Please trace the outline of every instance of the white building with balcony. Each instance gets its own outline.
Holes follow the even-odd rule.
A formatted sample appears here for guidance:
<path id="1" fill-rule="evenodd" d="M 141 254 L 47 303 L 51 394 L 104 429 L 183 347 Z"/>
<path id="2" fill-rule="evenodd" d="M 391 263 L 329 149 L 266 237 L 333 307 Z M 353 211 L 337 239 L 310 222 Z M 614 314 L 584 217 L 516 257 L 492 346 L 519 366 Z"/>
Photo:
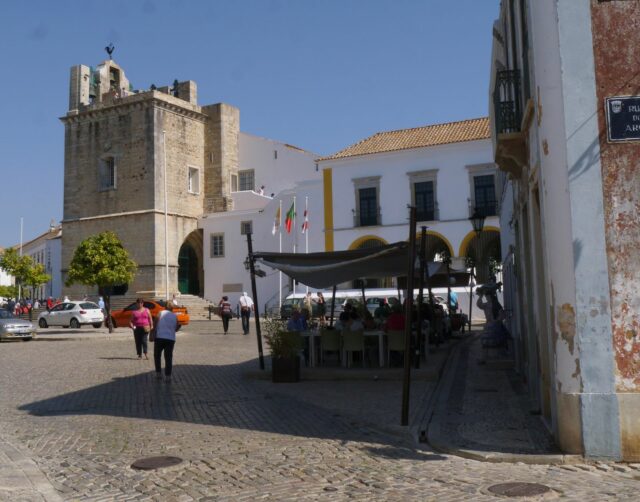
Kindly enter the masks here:
<path id="1" fill-rule="evenodd" d="M 408 205 L 415 205 L 417 210 L 417 233 L 422 225 L 427 227 L 427 260 L 439 259 L 446 255 L 452 258 L 452 265 L 462 267 L 470 260 L 477 261 L 500 260 L 500 232 L 497 209 L 497 170 L 493 160 L 488 118 L 469 120 L 394 131 L 380 132 L 334 154 L 317 160 L 323 175 L 324 215 L 324 249 L 328 251 L 354 249 L 408 240 L 410 231 Z M 485 229 L 478 239 L 469 221 L 469 217 L 474 208 L 486 216 Z M 368 279 L 367 287 L 393 286 L 390 278 L 384 280 Z M 484 267 L 479 272 L 481 282 L 487 279 L 488 268 Z"/>

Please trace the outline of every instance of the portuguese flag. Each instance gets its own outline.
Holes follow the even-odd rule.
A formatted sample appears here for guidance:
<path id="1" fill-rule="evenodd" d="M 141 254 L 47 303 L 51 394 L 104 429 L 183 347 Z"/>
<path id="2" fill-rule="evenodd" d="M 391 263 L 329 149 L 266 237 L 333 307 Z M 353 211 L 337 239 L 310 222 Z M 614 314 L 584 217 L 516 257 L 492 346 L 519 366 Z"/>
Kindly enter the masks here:
<path id="1" fill-rule="evenodd" d="M 286 215 L 285 224 L 286 229 L 287 233 L 291 233 L 292 226 L 293 224 L 293 220 L 295 216 L 295 203 L 292 203 L 292 204 L 289 210 Z"/>

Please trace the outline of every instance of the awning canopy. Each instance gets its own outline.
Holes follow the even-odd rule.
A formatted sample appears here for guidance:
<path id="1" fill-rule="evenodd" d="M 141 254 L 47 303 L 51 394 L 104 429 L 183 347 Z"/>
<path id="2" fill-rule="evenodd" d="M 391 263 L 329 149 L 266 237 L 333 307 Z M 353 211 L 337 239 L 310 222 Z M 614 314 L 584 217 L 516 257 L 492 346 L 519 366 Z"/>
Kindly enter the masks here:
<path id="1" fill-rule="evenodd" d="M 323 289 L 331 286 L 361 278 L 386 277 L 398 277 L 407 275 L 409 256 L 409 245 L 406 241 L 374 248 L 341 251 L 310 253 L 302 254 L 267 252 L 255 252 L 253 257 L 263 264 L 281 271 L 297 281 L 314 288 Z M 441 262 L 429 262 L 429 275 L 431 279 L 432 287 L 445 287 L 447 280 L 447 266 Z M 464 286 L 468 284 L 469 274 L 465 271 L 451 270 L 450 275 L 455 278 L 455 285 Z"/>

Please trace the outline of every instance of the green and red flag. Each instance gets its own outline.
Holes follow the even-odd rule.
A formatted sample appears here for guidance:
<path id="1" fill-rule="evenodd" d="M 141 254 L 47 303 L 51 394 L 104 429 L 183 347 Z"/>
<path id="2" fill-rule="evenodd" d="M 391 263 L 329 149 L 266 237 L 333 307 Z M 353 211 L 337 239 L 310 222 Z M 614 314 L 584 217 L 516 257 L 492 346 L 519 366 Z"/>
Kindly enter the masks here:
<path id="1" fill-rule="evenodd" d="M 286 229 L 287 233 L 291 233 L 291 229 L 293 224 L 293 220 L 295 216 L 295 203 L 292 203 L 292 204 L 286 215 L 285 224 Z"/>

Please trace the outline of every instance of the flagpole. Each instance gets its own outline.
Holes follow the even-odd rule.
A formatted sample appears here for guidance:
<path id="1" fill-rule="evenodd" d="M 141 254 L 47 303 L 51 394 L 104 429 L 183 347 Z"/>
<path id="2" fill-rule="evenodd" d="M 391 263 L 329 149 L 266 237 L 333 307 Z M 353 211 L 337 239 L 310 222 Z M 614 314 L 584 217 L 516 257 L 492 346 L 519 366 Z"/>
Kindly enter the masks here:
<path id="1" fill-rule="evenodd" d="M 293 199 L 293 222 L 294 236 L 293 249 L 293 253 L 296 254 L 297 242 L 297 232 L 295 231 L 296 227 L 296 197 L 294 194 Z M 295 296 L 296 290 L 296 282 L 294 278 L 293 281 L 293 292 Z"/>
<path id="2" fill-rule="evenodd" d="M 282 253 L 282 236 L 281 225 L 282 205 L 282 201 L 280 198 L 279 203 L 279 207 L 278 211 L 279 217 L 278 225 L 279 243 L 279 253 Z M 278 271 L 279 281 L 279 312 L 281 311 L 282 305 L 282 271 Z"/>
<path id="3" fill-rule="evenodd" d="M 308 196 L 305 196 L 305 208 L 304 221 L 303 225 L 305 225 L 305 253 L 308 254 L 308 228 L 307 224 L 308 214 Z M 309 291 L 309 287 L 307 286 L 306 286 L 306 292 L 308 295 Z"/>

